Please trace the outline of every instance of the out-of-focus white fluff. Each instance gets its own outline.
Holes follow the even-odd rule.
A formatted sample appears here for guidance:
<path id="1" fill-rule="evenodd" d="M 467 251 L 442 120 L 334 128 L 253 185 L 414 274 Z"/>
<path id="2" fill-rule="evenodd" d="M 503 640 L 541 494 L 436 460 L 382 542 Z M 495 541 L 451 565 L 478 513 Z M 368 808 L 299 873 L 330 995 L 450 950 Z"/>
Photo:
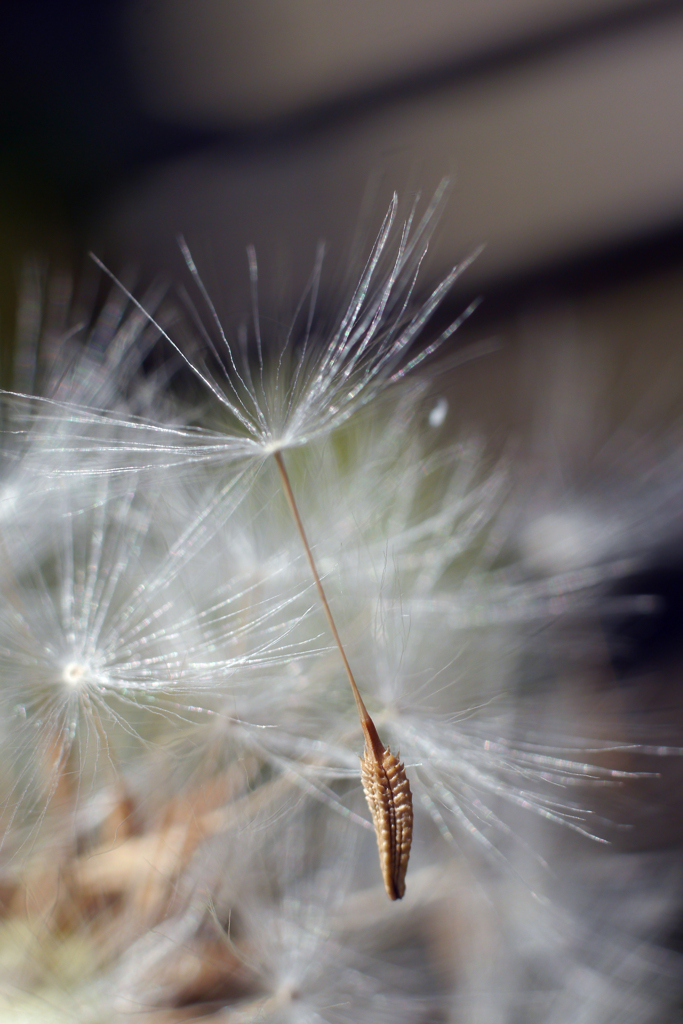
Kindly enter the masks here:
<path id="1" fill-rule="evenodd" d="M 575 634 L 594 609 L 605 570 L 588 553 L 552 564 L 528 541 L 518 562 L 507 533 L 516 497 L 508 463 L 473 438 L 447 439 L 448 403 L 433 398 L 434 375 L 410 376 L 433 346 L 413 356 L 409 348 L 455 276 L 451 275 L 416 312 L 408 307 L 438 205 L 439 195 L 420 220 L 414 209 L 391 249 L 397 209 L 393 205 L 348 307 L 323 345 L 316 334 L 317 265 L 310 304 L 275 349 L 254 317 L 255 346 L 200 334 L 188 345 L 176 339 L 159 290 L 130 301 L 115 291 L 89 331 L 63 317 L 62 333 L 45 329 L 40 282 L 29 281 L 15 396 L 7 398 L 0 569 L 5 600 L 0 615 L 3 725 L 0 735 L 5 904 L 0 932 L 0 996 L 18 1020 L 40 1005 L 58 1021 L 65 1005 L 78 1021 L 177 1021 L 205 1013 L 229 1021 L 637 1021 L 662 1020 L 679 996 L 675 955 L 658 948 L 681 890 L 671 861 L 609 850 L 629 826 L 628 804 L 647 792 L 653 764 L 640 761 L 631 729 L 609 733 L 591 719 L 595 695 L 551 677 L 528 678 L 547 635 Z M 415 838 L 404 904 L 386 904 L 359 782 L 360 727 L 270 455 L 282 449 L 317 564 L 364 699 L 381 733 L 404 760 L 416 799 Z M 199 408 L 175 397 L 165 384 L 183 366 L 205 388 Z M 57 936 L 81 967 L 60 978 L 53 961 Z"/>

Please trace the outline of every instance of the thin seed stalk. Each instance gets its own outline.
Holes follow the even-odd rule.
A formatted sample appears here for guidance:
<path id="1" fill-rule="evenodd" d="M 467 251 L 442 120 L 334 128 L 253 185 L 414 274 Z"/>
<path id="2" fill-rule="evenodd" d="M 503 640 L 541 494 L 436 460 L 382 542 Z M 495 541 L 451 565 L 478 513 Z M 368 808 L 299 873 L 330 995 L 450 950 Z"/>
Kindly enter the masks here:
<path id="1" fill-rule="evenodd" d="M 380 865 L 387 894 L 391 900 L 401 899 L 405 892 L 405 878 L 412 839 L 413 820 L 412 797 L 404 766 L 381 741 L 373 721 L 366 708 L 359 691 L 332 615 L 303 525 L 285 466 L 282 453 L 277 451 L 274 456 L 286 498 L 299 533 L 322 606 L 344 666 L 356 704 L 365 740 L 364 754 L 361 758 L 361 778 L 365 795 L 371 814 L 376 835 Z"/>

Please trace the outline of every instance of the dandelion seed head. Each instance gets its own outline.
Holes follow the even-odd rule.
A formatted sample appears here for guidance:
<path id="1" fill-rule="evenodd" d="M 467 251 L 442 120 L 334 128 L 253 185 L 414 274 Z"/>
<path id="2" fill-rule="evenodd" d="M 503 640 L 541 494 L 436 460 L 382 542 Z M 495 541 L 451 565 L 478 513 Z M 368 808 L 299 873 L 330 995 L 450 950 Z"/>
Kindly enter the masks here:
<path id="1" fill-rule="evenodd" d="M 103 681 L 103 677 L 101 673 L 101 667 L 98 665 L 96 669 L 91 662 L 87 662 L 82 659 L 71 659 L 64 664 L 61 673 L 60 680 L 67 688 L 76 689 L 84 688 L 95 683 L 99 683 Z"/>
<path id="2" fill-rule="evenodd" d="M 435 213 L 402 227 L 393 204 L 358 286 L 340 318 L 327 324 L 319 302 L 320 260 L 298 312 L 280 335 L 258 308 L 256 256 L 248 255 L 254 305 L 248 328 L 225 337 L 211 305 L 188 249 L 184 250 L 203 310 L 188 338 L 147 299 L 107 301 L 107 320 L 91 335 L 98 352 L 82 353 L 65 341 L 34 387 L 47 401 L 19 400 L 7 416 L 18 444 L 8 442 L 0 502 L 4 602 L 0 609 L 1 827 L 25 835 L 51 802 L 70 852 L 56 867 L 75 905 L 65 911 L 52 889 L 34 921 L 54 920 L 57 940 L 77 938 L 107 964 L 97 974 L 113 996 L 99 1017 L 216 1015 L 228 1021 L 389 1021 L 492 1019 L 574 1020 L 587 1008 L 594 1018 L 647 1019 L 624 1011 L 619 974 L 637 964 L 633 986 L 654 975 L 642 956 L 677 897 L 653 868 L 653 899 L 638 923 L 638 905 L 623 902 L 623 878 L 599 885 L 609 912 L 571 914 L 574 852 L 613 827 L 599 819 L 593 794 L 630 780 L 628 753 L 589 741 L 570 701 L 557 731 L 548 678 L 527 677 L 525 655 L 542 644 L 550 623 L 595 606 L 589 595 L 610 542 L 583 504 L 523 517 L 529 537 L 506 529 L 511 467 L 475 438 L 444 439 L 440 428 L 452 425 L 446 397 L 428 398 L 435 380 L 406 378 L 434 348 L 410 351 L 454 275 L 414 313 L 409 312 Z M 415 801 L 415 847 L 406 904 L 386 906 L 358 774 L 363 739 L 350 695 L 269 461 L 283 450 L 317 564 L 369 713 L 405 769 Z M 158 334 L 171 361 L 196 375 L 198 402 L 182 404 L 171 391 L 159 413 L 157 382 L 131 368 Z M 29 874 L 28 884 L 4 904 L 8 915 L 43 885 Z M 482 884 L 469 919 L 462 918 L 474 878 Z M 640 594 L 628 607 L 651 612 L 652 600 Z M 40 520 L 39 544 L 29 519 Z"/>
<path id="3" fill-rule="evenodd" d="M 283 571 L 281 555 L 269 569 L 260 559 L 245 557 L 235 560 L 240 572 L 217 590 L 199 564 L 189 563 L 183 544 L 165 552 L 155 531 L 154 499 L 141 489 L 131 489 L 126 498 L 109 497 L 109 485 L 103 482 L 96 507 L 74 514 L 64 493 L 55 517 L 49 554 L 40 553 L 18 527 L 3 548 L 7 599 L 0 609 L 0 669 L 4 678 L 0 705 L 23 710 L 16 729 L 7 729 L 0 746 L 15 774 L 0 797 L 9 825 L 43 817 L 63 774 L 77 775 L 85 787 L 97 784 L 174 731 L 184 731 L 202 715 L 213 720 L 245 716 L 255 727 L 278 720 L 275 706 L 283 684 L 273 686 L 266 713 L 257 698 L 269 690 L 269 665 L 288 663 L 312 645 L 309 633 L 296 634 L 311 605 L 302 599 L 303 588 Z M 255 689 L 255 669 L 263 677 Z M 234 538 L 236 552 L 240 546 L 240 534 Z"/>

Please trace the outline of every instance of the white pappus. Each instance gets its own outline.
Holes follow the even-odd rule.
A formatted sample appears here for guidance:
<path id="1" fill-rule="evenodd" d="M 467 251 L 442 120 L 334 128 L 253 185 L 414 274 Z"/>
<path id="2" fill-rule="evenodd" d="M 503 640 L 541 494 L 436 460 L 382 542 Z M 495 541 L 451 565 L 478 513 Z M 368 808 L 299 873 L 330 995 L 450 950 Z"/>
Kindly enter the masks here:
<path id="1" fill-rule="evenodd" d="M 40 1001 L 55 985 L 45 966 L 50 938 L 92 953 L 74 990 L 75 1019 L 178 1021 L 208 1014 L 226 1022 L 269 1020 L 311 1022 L 569 1020 L 581 1005 L 581 977 L 594 983 L 583 1004 L 589 1020 L 611 1020 L 621 966 L 637 951 L 638 978 L 651 987 L 658 924 L 624 922 L 613 910 L 594 919 L 602 953 L 586 966 L 590 915 L 581 903 L 591 886 L 568 869 L 575 849 L 588 862 L 619 831 L 601 794 L 647 787 L 649 776 L 627 757 L 638 744 L 586 726 L 587 700 L 554 707 L 554 679 L 529 682 L 524 660 L 550 622 L 577 621 L 594 606 L 596 574 L 549 573 L 533 580 L 506 547 L 506 507 L 511 495 L 510 462 L 472 438 L 447 439 L 449 401 L 430 398 L 435 378 L 425 362 L 463 318 L 420 348 L 412 348 L 466 260 L 413 309 L 417 277 L 444 193 L 442 188 L 421 217 L 416 204 L 402 226 L 394 199 L 346 309 L 323 337 L 318 307 L 321 255 L 295 318 L 275 345 L 260 333 L 255 255 L 249 254 L 253 331 L 226 337 L 187 247 L 185 260 L 211 320 L 181 341 L 159 293 L 108 300 L 102 375 L 91 372 L 92 350 L 67 354 L 69 338 L 35 386 L 39 397 L 7 397 L 8 453 L 26 505 L 38 495 L 39 531 L 9 502 L 1 523 L 2 819 L 8 900 L 0 920 L 0 943 L 21 926 L 37 939 L 13 978 L 0 971 L 0 995 L 17 983 Z M 314 561 L 369 712 L 405 765 L 415 797 L 415 840 L 404 905 L 385 902 L 358 779 L 362 729 L 271 457 L 283 453 Z M 203 398 L 194 406 L 163 386 L 179 367 L 189 370 Z M 57 884 L 33 853 L 58 845 Z M 158 342 L 165 355 L 151 372 L 140 355 Z M 649 990 L 639 1020 L 659 1004 Z M 152 405 L 164 393 L 161 417 Z"/>

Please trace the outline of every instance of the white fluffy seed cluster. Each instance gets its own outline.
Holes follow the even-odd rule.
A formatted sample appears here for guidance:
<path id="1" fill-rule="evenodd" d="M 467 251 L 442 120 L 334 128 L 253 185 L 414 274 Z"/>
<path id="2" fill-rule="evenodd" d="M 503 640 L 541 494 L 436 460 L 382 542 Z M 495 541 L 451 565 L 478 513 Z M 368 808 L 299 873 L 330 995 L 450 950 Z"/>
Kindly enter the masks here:
<path id="1" fill-rule="evenodd" d="M 628 742 L 596 742 L 578 697 L 558 718 L 522 672 L 532 638 L 557 618 L 557 599 L 576 618 L 590 603 L 596 575 L 525 578 L 501 541 L 510 489 L 507 468 L 474 440 L 447 438 L 448 407 L 431 374 L 413 372 L 454 328 L 416 351 L 413 346 L 462 265 L 415 308 L 411 296 L 442 196 L 401 222 L 394 202 L 348 304 L 332 329 L 318 330 L 319 269 L 284 339 L 262 339 L 256 314 L 247 340 L 224 333 L 188 251 L 187 263 L 208 313 L 204 330 L 184 338 L 160 288 L 139 296 L 116 288 L 94 318 L 63 278 L 47 286 L 38 267 L 26 272 L 13 395 L 5 395 L 0 514 L 0 838 L 0 1011 L 15 1019 L 102 1021 L 184 1020 L 342 1022 L 648 1020 L 679 998 L 674 956 L 649 945 L 662 899 L 675 900 L 677 873 L 661 864 L 654 889 L 649 866 L 608 848 L 614 833 L 599 795 L 643 785 Z M 275 470 L 273 452 L 285 452 L 292 486 L 334 617 L 384 748 L 382 764 L 361 762 L 372 822 L 364 805 L 357 761 L 364 742 L 358 715 Z M 375 831 L 386 892 L 403 897 L 411 837 L 413 845 L 407 898 L 402 905 L 386 902 L 377 866 Z M 252 293 L 256 304 L 257 264 L 250 254 Z M 616 895 L 597 906 L 609 883 Z"/>

